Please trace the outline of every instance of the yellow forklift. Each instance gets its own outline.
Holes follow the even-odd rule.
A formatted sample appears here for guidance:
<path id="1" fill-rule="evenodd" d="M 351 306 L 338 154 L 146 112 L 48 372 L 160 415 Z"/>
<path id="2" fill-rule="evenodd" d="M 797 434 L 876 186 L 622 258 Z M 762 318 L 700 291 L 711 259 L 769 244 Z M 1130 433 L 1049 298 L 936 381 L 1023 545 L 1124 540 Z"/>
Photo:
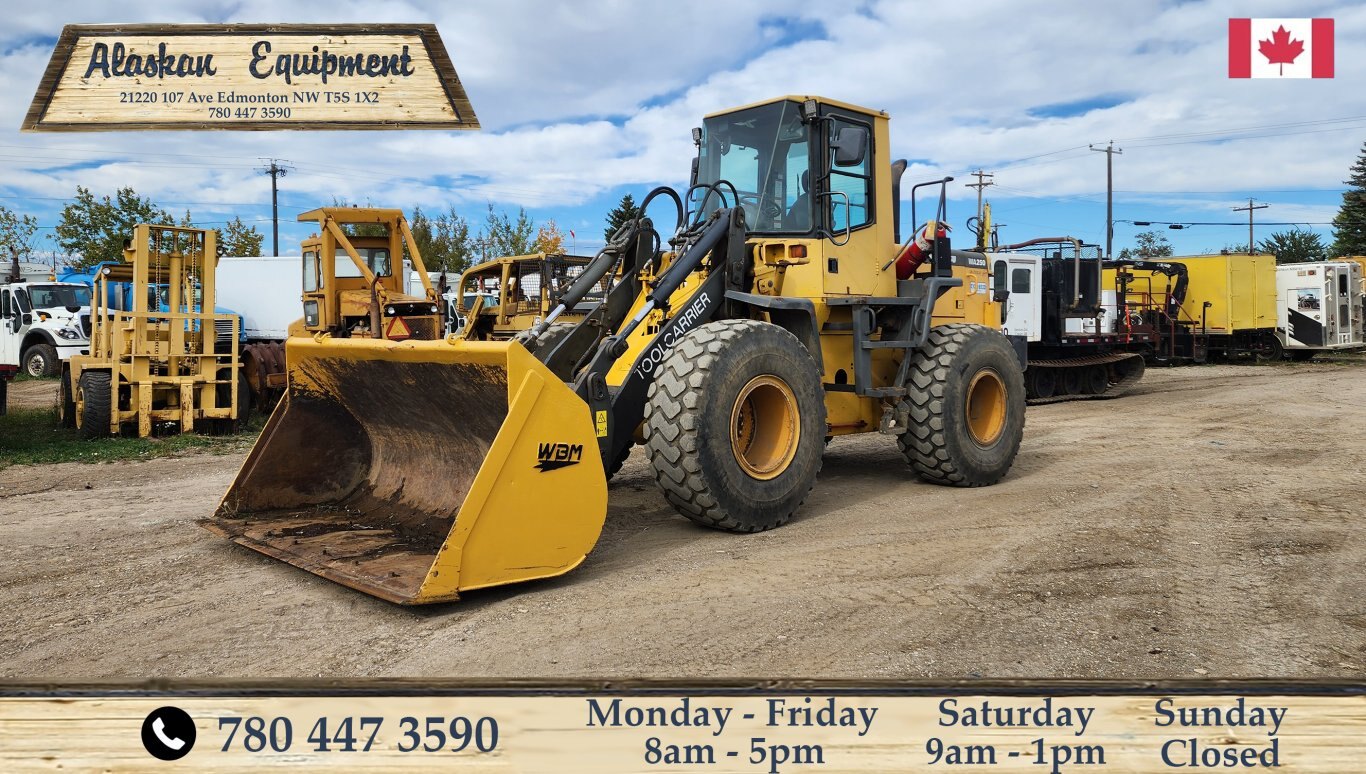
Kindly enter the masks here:
<path id="1" fill-rule="evenodd" d="M 124 243 L 122 262 L 97 266 L 92 302 L 90 355 L 71 356 L 63 370 L 61 385 L 62 424 L 78 428 L 82 437 L 95 438 L 135 429 L 139 437 L 151 436 L 154 430 L 173 427 L 182 432 L 226 433 L 235 431 L 249 412 L 249 396 L 240 371 L 238 316 L 214 313 L 215 271 L 219 257 L 216 231 L 177 226 L 141 224 Z"/>

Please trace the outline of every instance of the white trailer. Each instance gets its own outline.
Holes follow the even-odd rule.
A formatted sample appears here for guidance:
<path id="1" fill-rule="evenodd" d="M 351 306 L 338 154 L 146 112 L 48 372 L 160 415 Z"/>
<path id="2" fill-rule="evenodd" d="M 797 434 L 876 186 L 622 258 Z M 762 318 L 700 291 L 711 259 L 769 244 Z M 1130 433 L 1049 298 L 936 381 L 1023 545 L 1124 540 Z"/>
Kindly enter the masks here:
<path id="1" fill-rule="evenodd" d="M 282 342 L 287 338 L 289 325 L 301 317 L 302 277 L 302 261 L 301 256 L 257 257 L 223 257 L 218 264 L 216 278 L 216 289 L 218 304 L 240 315 L 248 342 Z"/>
<path id="2" fill-rule="evenodd" d="M 1277 334 L 1287 354 L 1296 360 L 1307 360 L 1319 352 L 1350 350 L 1366 348 L 1366 298 L 1363 293 L 1362 265 L 1353 261 L 1328 261 L 1322 262 L 1285 264 L 1276 268 L 1277 306 Z"/>

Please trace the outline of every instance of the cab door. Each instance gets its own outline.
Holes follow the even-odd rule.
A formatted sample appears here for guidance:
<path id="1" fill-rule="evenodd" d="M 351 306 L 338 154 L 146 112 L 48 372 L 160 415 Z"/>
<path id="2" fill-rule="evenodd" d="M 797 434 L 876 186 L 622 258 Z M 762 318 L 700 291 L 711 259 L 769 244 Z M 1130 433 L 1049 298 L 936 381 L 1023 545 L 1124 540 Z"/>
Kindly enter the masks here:
<path id="1" fill-rule="evenodd" d="M 1007 291 L 1006 309 L 1002 332 L 1008 336 L 1024 336 L 1027 341 L 1039 341 L 1041 337 L 1041 272 L 1040 259 L 1031 256 L 1002 254 L 993 256 L 992 273 L 992 292 Z"/>
<path id="2" fill-rule="evenodd" d="M 18 350 L 23 332 L 23 314 L 17 302 L 9 287 L 0 288 L 0 365 L 15 365 L 19 363 L 20 354 Z"/>

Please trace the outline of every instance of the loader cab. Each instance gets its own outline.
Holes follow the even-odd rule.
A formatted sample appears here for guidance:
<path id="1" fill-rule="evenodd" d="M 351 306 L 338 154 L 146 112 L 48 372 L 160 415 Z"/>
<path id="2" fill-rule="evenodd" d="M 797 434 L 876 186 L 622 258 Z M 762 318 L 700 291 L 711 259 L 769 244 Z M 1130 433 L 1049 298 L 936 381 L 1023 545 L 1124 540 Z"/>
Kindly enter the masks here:
<path id="1" fill-rule="evenodd" d="M 743 210 L 749 242 L 771 267 L 811 266 L 807 269 L 784 271 L 787 288 L 779 278 L 756 277 L 761 293 L 771 278 L 773 293 L 811 297 L 827 295 L 895 294 L 895 272 L 881 268 L 885 261 L 867 260 L 867 256 L 888 254 L 896 242 L 891 185 L 887 114 L 817 97 L 791 96 L 709 115 L 694 136 L 698 149 L 688 207 L 702 217 L 723 206 L 738 206 Z"/>
<path id="2" fill-rule="evenodd" d="M 874 117 L 870 112 L 811 99 L 786 98 L 775 102 L 746 107 L 706 117 L 698 139 L 699 154 L 694 184 L 703 187 L 693 193 L 694 205 L 707 213 L 737 198 L 745 213 L 749 233 L 823 236 L 864 228 L 875 223 L 871 211 L 873 192 L 870 151 Z"/>
<path id="3" fill-rule="evenodd" d="M 326 333 L 339 337 L 382 338 L 395 340 L 440 338 L 444 329 L 441 307 L 401 211 L 394 209 L 336 207 L 319 209 L 300 214 L 299 221 L 319 223 L 320 231 L 302 242 L 302 328 L 307 334 Z M 405 248 L 422 283 L 422 295 L 410 295 L 405 289 L 406 269 L 403 259 Z"/>

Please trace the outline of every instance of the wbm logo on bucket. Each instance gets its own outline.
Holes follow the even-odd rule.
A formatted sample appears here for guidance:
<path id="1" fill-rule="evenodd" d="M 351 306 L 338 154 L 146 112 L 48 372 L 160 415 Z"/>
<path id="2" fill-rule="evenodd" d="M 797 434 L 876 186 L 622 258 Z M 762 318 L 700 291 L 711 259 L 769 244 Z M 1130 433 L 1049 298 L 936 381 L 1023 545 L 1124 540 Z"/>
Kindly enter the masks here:
<path id="1" fill-rule="evenodd" d="M 1230 18 L 1229 23 L 1229 78 L 1334 78 L 1334 20 L 1330 18 Z"/>

